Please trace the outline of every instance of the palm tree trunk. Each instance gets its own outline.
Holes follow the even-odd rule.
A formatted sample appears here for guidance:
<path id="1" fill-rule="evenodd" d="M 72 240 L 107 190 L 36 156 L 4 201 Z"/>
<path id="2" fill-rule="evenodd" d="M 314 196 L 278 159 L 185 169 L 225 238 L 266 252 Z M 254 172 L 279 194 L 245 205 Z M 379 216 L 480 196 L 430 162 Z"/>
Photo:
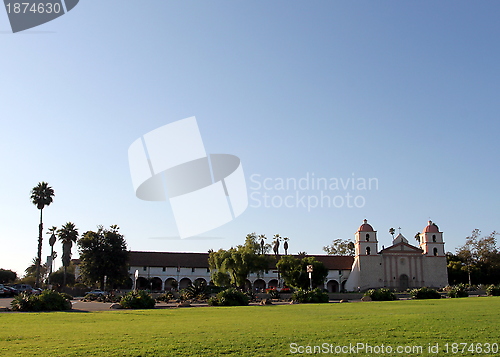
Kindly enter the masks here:
<path id="1" fill-rule="evenodd" d="M 36 263 L 36 276 L 35 287 L 39 288 L 40 280 L 41 261 L 42 247 L 42 242 L 43 238 L 42 234 L 43 230 L 42 215 L 43 209 L 40 209 L 40 221 L 39 228 L 38 247 L 38 251 Z"/>
<path id="2" fill-rule="evenodd" d="M 67 268 L 68 267 L 64 266 L 64 271 L 63 284 L 64 289 L 66 286 L 66 280 Z"/>

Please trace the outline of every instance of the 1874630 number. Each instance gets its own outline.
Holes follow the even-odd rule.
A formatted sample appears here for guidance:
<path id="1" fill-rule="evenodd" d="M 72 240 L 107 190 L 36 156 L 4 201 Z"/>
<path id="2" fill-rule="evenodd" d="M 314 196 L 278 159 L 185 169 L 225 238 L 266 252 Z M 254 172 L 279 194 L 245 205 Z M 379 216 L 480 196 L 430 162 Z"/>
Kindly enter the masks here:
<path id="1" fill-rule="evenodd" d="M 17 14 L 22 13 L 49 13 L 47 14 L 54 13 L 59 13 L 62 11 L 60 3 L 34 3 L 24 2 L 22 3 L 6 3 L 7 13 L 13 13 Z"/>

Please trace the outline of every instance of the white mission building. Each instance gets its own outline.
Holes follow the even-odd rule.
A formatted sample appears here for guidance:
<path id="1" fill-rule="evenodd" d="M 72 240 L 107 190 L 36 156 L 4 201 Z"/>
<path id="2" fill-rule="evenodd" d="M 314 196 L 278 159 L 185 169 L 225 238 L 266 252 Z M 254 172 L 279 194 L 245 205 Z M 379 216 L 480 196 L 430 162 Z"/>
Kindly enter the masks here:
<path id="1" fill-rule="evenodd" d="M 441 288 L 448 285 L 447 268 L 443 238 L 443 234 L 431 220 L 419 235 L 420 247 L 409 244 L 407 239 L 400 234 L 393 239 L 392 245 L 379 251 L 378 246 L 377 233 L 365 219 L 355 234 L 355 256 L 312 255 L 330 270 L 323 287 L 330 292 L 349 291 L 363 291 L 368 289 L 385 287 L 398 290 L 423 286 Z M 130 251 L 129 272 L 131 279 L 137 271 L 139 277 L 137 286 L 157 291 L 173 290 L 185 288 L 196 280 L 210 283 L 210 272 L 208 264 L 208 253 L 156 252 L 148 252 Z M 248 289 L 261 291 L 267 288 L 282 286 L 275 265 L 267 273 L 249 275 L 246 285 Z"/>
<path id="2" fill-rule="evenodd" d="M 440 288 L 448 286 L 447 265 L 444 247 L 443 234 L 431 220 L 419 235 L 420 246 L 416 247 L 408 243 L 407 239 L 400 234 L 394 238 L 391 246 L 378 251 L 377 233 L 365 218 L 355 235 L 355 257 L 349 277 L 344 288 L 349 291 L 354 291 L 385 287 L 400 290 L 417 287 L 427 287 Z"/>

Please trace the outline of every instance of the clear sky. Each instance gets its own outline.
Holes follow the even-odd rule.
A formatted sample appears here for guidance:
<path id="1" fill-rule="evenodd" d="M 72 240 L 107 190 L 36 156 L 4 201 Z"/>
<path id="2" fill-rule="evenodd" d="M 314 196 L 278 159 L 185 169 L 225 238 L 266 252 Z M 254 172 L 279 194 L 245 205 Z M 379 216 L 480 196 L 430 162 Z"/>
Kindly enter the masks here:
<path id="1" fill-rule="evenodd" d="M 204 252 L 241 244 L 247 233 L 289 236 L 291 252 L 323 253 L 322 247 L 337 238 L 351 239 L 365 217 L 379 233 L 379 245 L 390 245 L 389 227 L 397 227 L 414 244 L 413 236 L 432 218 L 444 233 L 446 251 L 453 251 L 475 227 L 487 234 L 500 228 L 498 202 L 500 103 L 500 30 L 498 1 L 178 1 L 81 1 L 71 12 L 42 26 L 12 35 L 6 13 L 0 10 L 0 135 L 2 191 L 0 226 L 0 268 L 13 269 L 21 275 L 36 255 L 39 212 L 29 199 L 31 187 L 46 180 L 56 192 L 53 204 L 44 209 L 45 228 L 73 221 L 81 232 L 117 223 L 131 250 Z M 195 239 L 180 240 L 169 203 L 140 201 L 134 194 L 126 154 L 132 142 L 153 129 L 195 115 L 208 153 L 229 153 L 241 158 L 250 197 L 248 210 L 234 220 Z M 288 206 L 263 207 L 263 193 L 278 202 L 288 195 L 322 196 L 320 190 L 266 190 L 258 185 L 279 182 L 278 178 L 299 180 L 307 176 L 331 180 L 376 179 L 378 185 L 365 190 L 350 187 L 324 191 L 322 195 L 358 197 L 358 207 L 336 198 L 336 206 L 307 208 L 296 202 Z M 43 257 L 49 253 L 48 238 L 45 234 Z M 61 246 L 56 243 L 60 266 Z"/>

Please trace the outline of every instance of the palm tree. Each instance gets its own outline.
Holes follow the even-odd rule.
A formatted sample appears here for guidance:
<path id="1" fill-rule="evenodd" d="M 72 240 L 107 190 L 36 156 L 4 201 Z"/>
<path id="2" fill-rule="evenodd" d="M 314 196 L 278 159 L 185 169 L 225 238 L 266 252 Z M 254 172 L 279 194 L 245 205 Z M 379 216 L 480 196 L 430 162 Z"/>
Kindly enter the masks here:
<path id="1" fill-rule="evenodd" d="M 40 211 L 39 235 L 38 240 L 38 251 L 36 265 L 36 275 L 35 286 L 39 288 L 40 271 L 42 248 L 42 244 L 43 236 L 42 238 L 43 227 L 42 214 L 44 206 L 49 206 L 53 201 L 54 191 L 47 183 L 42 181 L 38 183 L 38 185 L 31 190 L 31 194 L 30 198 L 32 202 Z"/>
<path id="2" fill-rule="evenodd" d="M 284 242 L 284 245 L 285 255 L 288 255 L 287 250 L 288 252 L 288 246 L 289 248 L 288 242 L 289 238 L 288 237 L 284 237 L 286 238 L 283 238 Z"/>
<path id="3" fill-rule="evenodd" d="M 49 228 L 47 233 L 45 233 L 50 235 L 49 242 L 49 243 L 51 247 L 51 253 L 50 258 L 51 256 L 50 262 L 49 271 L 48 275 L 50 279 L 50 274 L 52 274 L 53 270 L 53 261 L 55 258 L 55 256 L 53 248 L 56 241 L 57 226 L 51 226 L 53 227 Z"/>
<path id="4" fill-rule="evenodd" d="M 261 240 L 260 241 L 261 253 L 263 256 L 265 252 L 264 249 L 265 244 L 264 240 L 268 238 L 264 235 L 266 234 L 262 234 L 258 236 Z"/>
<path id="5" fill-rule="evenodd" d="M 72 222 L 68 222 L 60 228 L 57 232 L 58 236 L 63 245 L 63 251 L 62 260 L 64 268 L 64 276 L 63 285 L 66 286 L 66 278 L 67 268 L 70 264 L 71 260 L 71 251 L 73 242 L 77 242 L 76 241 L 79 235 L 78 230 Z"/>

